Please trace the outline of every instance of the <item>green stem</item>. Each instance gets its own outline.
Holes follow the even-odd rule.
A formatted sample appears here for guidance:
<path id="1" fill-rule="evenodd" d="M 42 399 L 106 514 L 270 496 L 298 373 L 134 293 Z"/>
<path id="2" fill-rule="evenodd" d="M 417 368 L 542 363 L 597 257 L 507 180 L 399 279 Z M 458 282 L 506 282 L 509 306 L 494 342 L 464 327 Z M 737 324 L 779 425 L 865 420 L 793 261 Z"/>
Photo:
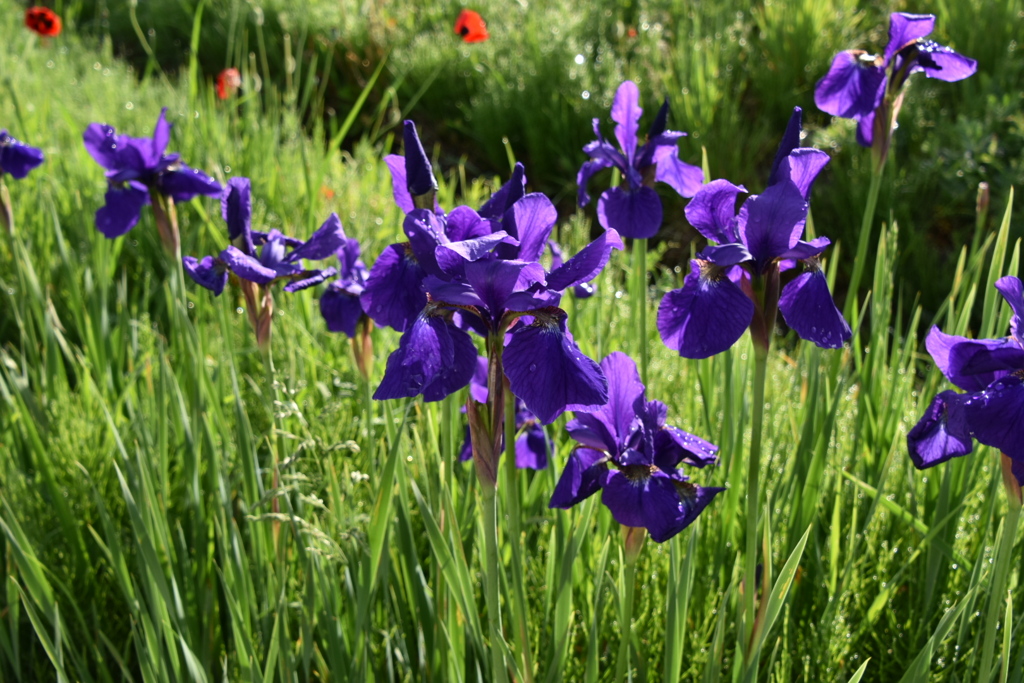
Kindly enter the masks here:
<path id="1" fill-rule="evenodd" d="M 621 617 L 620 628 L 622 635 L 620 643 L 615 676 L 615 681 L 628 681 L 632 670 L 629 665 L 632 628 L 632 616 L 635 587 L 635 561 L 624 560 L 621 575 L 622 583 L 620 587 L 621 595 Z"/>
<path id="2" fill-rule="evenodd" d="M 1021 507 L 1019 503 L 1009 499 L 1009 508 L 1004 520 L 1003 529 L 998 548 L 989 596 L 982 655 L 982 661 L 978 680 L 982 683 L 986 683 L 991 680 L 991 671 L 997 633 L 997 623 L 1000 615 L 1004 613 L 1002 608 L 1005 598 L 1006 584 L 1009 572 L 1013 547 L 1021 511 Z M 1004 629 L 1013 627 L 1009 624 L 1003 624 Z M 1004 658 L 1010 653 L 1003 653 Z"/>
<path id="3" fill-rule="evenodd" d="M 744 602 L 744 621 L 743 638 L 744 648 L 747 652 L 743 668 L 749 673 L 750 667 L 757 667 L 756 661 L 751 661 L 755 653 L 749 650 L 754 640 L 757 609 L 756 600 L 756 575 L 758 538 L 757 531 L 759 491 L 759 473 L 761 461 L 762 437 L 765 401 L 765 392 L 768 350 L 755 343 L 754 348 L 754 368 L 751 435 L 746 494 L 746 543 L 743 598 Z"/>
<path id="4" fill-rule="evenodd" d="M 867 251 L 884 170 L 884 165 L 873 165 L 873 166 L 866 206 L 863 214 L 856 255 L 854 262 L 854 270 L 850 280 L 844 310 L 844 318 L 850 320 L 856 306 L 858 289 L 862 278 L 867 259 Z"/>
<path id="5" fill-rule="evenodd" d="M 506 683 L 508 679 L 502 644 L 499 592 L 499 559 L 497 539 L 497 492 L 494 486 L 481 481 L 482 509 L 485 540 L 485 598 L 487 607 L 491 658 L 492 680 L 496 683 Z"/>
<path id="6" fill-rule="evenodd" d="M 523 576 L 521 515 L 515 447 L 516 433 L 516 399 L 505 381 L 504 386 L 504 453 L 506 477 L 504 491 L 508 520 L 509 538 L 512 551 L 512 567 L 514 602 L 514 617 L 517 643 L 523 666 L 523 680 L 527 683 L 532 683 L 533 679 L 532 659 L 529 636 L 528 615 Z"/>
<path id="7" fill-rule="evenodd" d="M 648 380 L 648 374 L 649 354 L 646 319 L 647 281 L 647 239 L 636 239 L 634 243 L 634 255 L 635 259 L 634 270 L 633 295 L 635 310 L 635 318 L 639 329 L 640 349 L 640 365 L 641 379 L 646 387 Z"/>

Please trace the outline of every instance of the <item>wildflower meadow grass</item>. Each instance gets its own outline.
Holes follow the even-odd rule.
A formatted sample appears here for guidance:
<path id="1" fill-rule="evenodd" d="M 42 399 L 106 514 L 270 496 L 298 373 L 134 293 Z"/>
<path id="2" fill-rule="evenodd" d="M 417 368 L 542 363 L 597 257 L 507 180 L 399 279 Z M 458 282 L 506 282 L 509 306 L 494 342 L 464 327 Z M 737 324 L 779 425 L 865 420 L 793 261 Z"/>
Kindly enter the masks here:
<path id="1" fill-rule="evenodd" d="M 1020 180 L 1019 74 L 1003 19 L 1020 15 L 1021 0 L 896 8 L 935 14 L 939 40 L 978 62 L 977 74 L 953 84 L 913 75 L 906 97 L 894 92 L 857 109 L 903 104 L 885 165 L 855 143 L 856 125 L 813 109 L 814 87 L 844 50 L 884 44 L 890 8 L 845 1 L 761 3 L 748 13 L 644 1 L 583 16 L 564 9 L 475 7 L 475 20 L 448 3 L 423 13 L 343 3 L 336 30 L 357 36 L 405 35 L 392 51 L 350 50 L 359 68 L 338 69 L 299 19 L 333 16 L 329 7 L 274 24 L 286 3 L 179 2 L 160 31 L 182 30 L 172 66 L 146 37 L 157 3 L 50 2 L 63 24 L 57 36 L 26 27 L 24 4 L 0 0 L 0 285 L 0 680 L 23 681 L 927 681 L 1024 681 L 1019 531 L 1022 336 L 1019 231 L 1012 184 Z M 591 158 L 608 161 L 589 189 L 618 199 L 622 219 L 673 151 L 704 178 L 691 200 L 662 190 L 662 237 L 624 240 L 606 214 L 577 209 L 576 171 Z M 974 202 L 980 163 L 989 184 L 942 254 L 926 254 L 912 217 Z M 507 89 L 508 34 L 521 30 L 525 68 Z M 916 35 L 871 68 L 919 64 Z M 633 36 L 685 28 L 695 40 L 689 50 Z M 201 168 L 204 190 L 175 194 L 176 173 Z M 701 133 L 644 147 L 644 131 Z M 109 238 L 96 223 L 115 209 L 122 222 Z M 681 240 L 669 228 L 692 225 L 704 238 Z M 966 175 L 953 167 L 989 142 Z M 584 82 L 593 98 L 568 101 L 566 94 Z"/>

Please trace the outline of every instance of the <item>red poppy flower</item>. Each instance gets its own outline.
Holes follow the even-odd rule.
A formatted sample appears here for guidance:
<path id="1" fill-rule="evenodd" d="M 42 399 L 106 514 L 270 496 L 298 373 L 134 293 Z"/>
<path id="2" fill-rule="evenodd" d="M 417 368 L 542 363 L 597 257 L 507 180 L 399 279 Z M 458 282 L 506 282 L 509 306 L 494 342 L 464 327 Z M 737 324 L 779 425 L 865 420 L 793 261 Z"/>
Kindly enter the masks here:
<path id="1" fill-rule="evenodd" d="M 235 93 L 241 85 L 241 80 L 239 71 L 235 68 L 226 68 L 217 76 L 216 83 L 217 95 L 219 99 L 226 99 Z"/>
<path id="2" fill-rule="evenodd" d="M 28 28 L 45 37 L 54 37 L 60 34 L 62 27 L 61 19 L 51 10 L 45 7 L 38 6 L 26 9 L 25 19 L 25 23 Z"/>
<path id="3" fill-rule="evenodd" d="M 486 41 L 489 37 L 485 22 L 478 12 L 467 9 L 463 9 L 456 22 L 454 28 L 454 32 L 462 36 L 464 42 L 469 43 L 481 42 Z"/>

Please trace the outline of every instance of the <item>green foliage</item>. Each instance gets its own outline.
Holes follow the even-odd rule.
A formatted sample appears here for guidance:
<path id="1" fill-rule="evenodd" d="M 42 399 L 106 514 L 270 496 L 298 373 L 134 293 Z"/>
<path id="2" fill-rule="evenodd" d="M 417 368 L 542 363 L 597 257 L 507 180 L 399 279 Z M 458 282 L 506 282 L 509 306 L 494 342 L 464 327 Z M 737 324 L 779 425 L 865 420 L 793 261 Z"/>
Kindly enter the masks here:
<path id="1" fill-rule="evenodd" d="M 66 2 L 70 23 L 95 27 L 113 39 L 98 53 L 72 32 L 44 45 L 25 32 L 11 0 L 0 0 L 0 126 L 43 148 L 48 161 L 11 189 L 18 233 L 0 241 L 0 680 L 484 680 L 488 669 L 483 554 L 473 467 L 457 461 L 464 425 L 458 396 L 433 404 L 371 404 L 347 343 L 327 333 L 312 294 L 276 294 L 272 372 L 259 355 L 235 289 L 216 299 L 190 283 L 183 287 L 146 214 L 131 234 L 106 241 L 94 229 L 93 214 L 103 201 L 104 179 L 80 144 L 89 121 L 108 121 L 122 132 L 148 136 L 162 105 L 174 124 L 171 149 L 221 179 L 243 174 L 253 179 L 254 223 L 305 236 L 336 210 L 369 259 L 401 233 L 386 166 L 389 128 L 416 98 L 426 125 L 443 142 L 441 204 L 478 203 L 495 185 L 474 180 L 476 167 L 507 168 L 503 134 L 539 184 L 548 174 L 568 194 L 590 115 L 606 120 L 609 97 L 623 75 L 646 79 L 641 86 L 652 107 L 660 94 L 692 90 L 675 108 L 677 127 L 700 132 L 683 156 L 707 143 L 716 174 L 757 186 L 781 123 L 836 49 L 851 43 L 881 46 L 882 13 L 835 3 L 842 21 L 811 3 L 760 6 L 741 17 L 723 7 L 644 2 L 599 4 L 585 15 L 518 5 L 485 12 L 494 37 L 480 51 L 451 41 L 454 4 L 425 11 L 423 33 L 411 7 L 367 12 L 353 4 L 266 3 L 263 39 L 244 36 L 250 4 L 206 2 L 199 37 L 230 53 L 257 56 L 244 64 L 246 88 L 231 104 L 218 102 L 198 71 L 165 72 L 162 51 L 174 26 L 187 47 L 193 38 L 189 3 L 139 3 L 140 26 L 159 25 L 154 51 L 159 65 L 130 68 L 111 55 L 127 45 L 124 6 Z M 883 229 L 874 252 L 872 295 L 853 323 L 862 333 L 848 349 L 828 353 L 785 336 L 769 359 L 761 507 L 769 506 L 768 574 L 782 579 L 765 597 L 774 625 L 760 641 L 763 680 L 976 680 L 988 610 L 1021 615 L 1019 550 L 1011 555 L 1011 604 L 988 590 L 1004 507 L 996 454 L 987 448 L 923 474 L 905 456 L 905 433 L 943 382 L 919 349 L 917 330 L 934 318 L 958 333 L 1003 334 L 1008 317 L 990 283 L 1020 268 L 1007 184 L 1019 172 L 1019 117 L 1009 82 L 993 77 L 963 86 L 995 103 L 991 116 L 943 90 L 949 127 L 929 122 L 929 83 L 915 89 L 899 136 L 897 179 L 881 203 L 902 219 Z M 687 362 L 634 330 L 628 254 L 617 254 L 589 300 L 566 300 L 575 337 L 592 358 L 650 347 L 649 396 L 668 403 L 669 421 L 722 446 L 722 465 L 693 475 L 701 485 L 729 485 L 696 524 L 666 545 L 647 544 L 636 567 L 632 666 L 638 679 L 721 681 L 734 673 L 740 612 L 752 352 L 746 338 L 728 354 Z M 555 442 L 554 467 L 501 481 L 520 509 L 522 567 L 506 569 L 505 610 L 521 578 L 528 610 L 535 677 L 546 681 L 609 681 L 624 630 L 619 615 L 619 527 L 596 499 L 567 512 L 546 508 L 570 445 L 560 420 L 547 431 Z M 269 19 L 292 18 L 292 46 L 314 40 L 312 26 L 344 25 L 354 44 L 361 32 L 408 36 L 394 45 L 378 98 L 341 154 L 327 150 L 339 124 L 309 114 L 328 96 L 310 74 L 324 72 L 299 59 L 291 84 L 256 81 L 286 36 Z M 991 178 L 992 225 L 950 236 L 952 287 L 928 282 L 943 298 L 921 310 L 916 296 L 921 224 L 902 220 L 908 205 L 941 192 L 964 192 L 971 203 L 975 178 Z M 814 193 L 815 219 L 842 232 L 842 220 L 856 220 L 867 177 L 842 122 L 812 134 L 812 141 L 837 144 L 832 178 Z M 958 49 L 981 58 L 1012 38 L 1012 23 L 988 35 L 965 19 L 1008 15 L 1019 6 L 1009 1 L 939 21 Z M 226 244 L 216 200 L 198 199 L 179 207 L 184 253 L 209 254 Z M 678 286 L 681 273 L 658 265 L 648 283 L 648 318 L 667 289 Z M 559 226 L 559 239 L 572 253 L 586 242 L 589 223 L 580 213 Z M 941 159 L 970 152 L 979 161 L 959 184 Z M 1022 649 L 1000 647 L 1009 680 L 1020 681 Z M 395 334 L 374 331 L 377 379 Z M 510 526 L 502 525 L 502 562 L 514 557 Z M 833 252 L 825 267 L 833 284 L 843 255 Z M 504 33 L 540 36 L 515 44 Z"/>

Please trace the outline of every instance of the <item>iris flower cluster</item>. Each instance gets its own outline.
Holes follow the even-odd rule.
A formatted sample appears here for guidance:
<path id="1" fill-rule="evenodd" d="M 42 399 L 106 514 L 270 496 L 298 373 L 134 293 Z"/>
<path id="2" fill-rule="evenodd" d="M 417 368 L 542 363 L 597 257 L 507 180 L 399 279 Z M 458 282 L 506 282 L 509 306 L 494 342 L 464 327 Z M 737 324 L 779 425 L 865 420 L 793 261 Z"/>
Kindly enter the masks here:
<path id="1" fill-rule="evenodd" d="M 663 103 L 650 127 L 644 144 L 640 145 L 638 139 L 639 121 L 643 111 L 639 104 L 639 89 L 633 81 L 624 81 L 616 91 L 610 115 L 616 123 L 615 136 L 619 144 L 618 149 L 601 135 L 599 119 L 593 119 L 593 127 L 597 140 L 587 144 L 583 149 L 592 159 L 583 164 L 577 174 L 578 202 L 581 207 L 589 203 L 588 182 L 595 173 L 607 168 L 616 168 L 622 176 L 622 184 L 604 191 L 598 201 L 598 218 L 602 227 L 615 230 L 625 238 L 652 238 L 661 227 L 663 215 L 661 201 L 653 186 L 655 182 L 666 183 L 682 197 L 693 197 L 703 181 L 703 170 L 679 160 L 677 140 L 687 133 L 667 130 L 668 100 Z"/>
<path id="2" fill-rule="evenodd" d="M 117 134 L 113 127 L 97 123 L 88 125 L 83 137 L 86 149 L 98 164 L 107 170 L 108 188 L 105 197 L 105 205 L 96 212 L 96 225 L 98 230 L 110 239 L 124 235 L 137 224 L 143 206 L 152 203 L 158 229 L 165 247 L 173 254 L 178 254 L 180 241 L 174 204 L 188 201 L 198 195 L 219 196 L 225 191 L 218 182 L 199 170 L 191 168 L 182 162 L 178 153 L 165 153 L 170 138 L 171 126 L 166 120 L 165 107 L 161 112 L 151 138 L 137 138 Z"/>
<path id="3" fill-rule="evenodd" d="M 1018 486 L 1024 484 L 1024 286 L 1019 278 L 1008 276 L 997 280 L 995 286 L 1011 308 L 1010 336 L 999 339 L 972 339 L 943 333 L 936 325 L 926 337 L 926 348 L 946 378 L 966 393 L 947 390 L 935 396 L 921 419 L 908 434 L 908 449 L 915 466 L 923 469 L 972 452 L 974 439 L 999 450 L 1009 458 L 1012 472 Z"/>
<path id="4" fill-rule="evenodd" d="M 519 165 L 511 178 L 479 211 L 462 205 L 445 214 L 436 204 L 436 183 L 411 121 L 405 127 L 406 157 L 388 158 L 395 182 L 395 200 L 407 213 L 403 226 L 408 242 L 389 246 L 372 267 L 362 298 L 363 308 L 375 321 L 404 331 L 397 350 L 388 359 L 385 374 L 373 397 L 380 400 L 421 395 L 428 401 L 438 400 L 468 385 L 476 368 L 477 349 L 467 330 L 477 333 L 486 339 L 489 359 L 497 360 L 513 392 L 544 425 L 549 423 L 568 407 L 602 405 L 607 397 L 605 381 L 596 363 L 581 353 L 566 325 L 567 314 L 557 306 L 563 290 L 593 279 L 607 263 L 612 249 L 623 247 L 616 231 L 608 230 L 574 256 L 549 272 L 540 262 L 558 216 L 552 202 L 541 193 L 525 194 L 525 178 Z"/>
<path id="5" fill-rule="evenodd" d="M 655 542 L 664 542 L 687 527 L 724 488 L 696 486 L 680 469 L 681 464 L 700 468 L 717 463 L 718 446 L 666 423 L 667 407 L 662 401 L 646 401 L 645 389 L 633 360 L 621 352 L 614 352 L 601 361 L 601 367 L 608 380 L 608 403 L 592 413 L 577 413 L 567 425 L 568 434 L 582 445 L 573 451 L 551 498 L 549 507 L 567 509 L 601 490 L 603 503 L 608 507 L 616 521 L 627 527 L 646 528 Z"/>
<path id="6" fill-rule="evenodd" d="M 182 260 L 184 271 L 198 284 L 219 295 L 227 284 L 229 272 L 236 276 L 246 300 L 247 311 L 260 347 L 265 348 L 269 343 L 273 309 L 273 302 L 270 285 L 286 279 L 285 291 L 297 291 L 320 283 L 336 274 L 337 268 L 307 270 L 302 264 L 302 259 L 321 260 L 343 251 L 349 243 L 339 218 L 333 213 L 306 242 L 285 235 L 275 229 L 268 232 L 251 230 L 252 205 L 250 179 L 242 177 L 231 178 L 222 198 L 222 216 L 227 224 L 230 244 L 216 256 L 206 256 L 199 260 L 192 256 L 184 256 Z"/>
<path id="7" fill-rule="evenodd" d="M 889 145 L 889 139 L 901 105 L 904 86 L 912 74 L 920 72 L 928 77 L 950 82 L 961 80 L 975 73 L 977 62 L 927 38 L 934 29 L 935 16 L 903 13 L 893 13 L 890 18 L 889 41 L 882 55 L 872 55 L 862 50 L 851 49 L 838 53 L 834 58 L 829 71 L 818 83 L 815 90 L 815 103 L 821 110 L 833 115 L 858 121 L 857 138 L 861 146 L 878 148 L 883 161 Z"/>
<path id="8" fill-rule="evenodd" d="M 817 149 L 798 147 L 801 128 L 801 109 L 795 108 L 776 156 L 765 192 L 747 198 L 737 214 L 734 207 L 737 196 L 746 189 L 721 178 L 702 186 L 685 209 L 686 218 L 701 234 L 713 243 L 693 258 L 682 288 L 667 293 L 660 304 L 657 325 L 665 345 L 687 358 L 705 358 L 729 349 L 750 326 L 756 344 L 767 350 L 778 310 L 789 325 L 803 338 L 825 348 L 840 348 L 851 336 L 851 330 L 834 303 L 817 258 L 831 242 L 825 236 L 808 241 L 801 240 L 809 208 L 809 195 L 814 180 L 830 158 Z M 779 272 L 794 267 L 799 261 L 805 270 L 780 291 Z"/>

